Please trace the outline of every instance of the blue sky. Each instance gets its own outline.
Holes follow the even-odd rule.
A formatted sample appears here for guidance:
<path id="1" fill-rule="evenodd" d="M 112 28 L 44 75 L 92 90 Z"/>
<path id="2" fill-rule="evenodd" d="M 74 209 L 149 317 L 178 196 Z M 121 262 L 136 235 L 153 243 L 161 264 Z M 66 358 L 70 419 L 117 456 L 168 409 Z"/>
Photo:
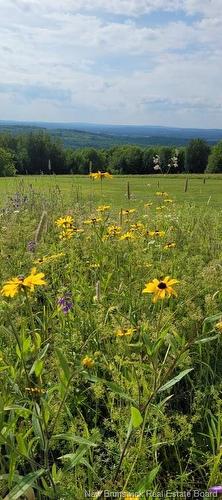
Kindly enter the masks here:
<path id="1" fill-rule="evenodd" d="M 84 122 L 123 124 L 147 124 L 189 127 L 222 128 L 222 36 L 222 17 L 221 0 L 0 0 L 0 119 L 5 120 Z"/>

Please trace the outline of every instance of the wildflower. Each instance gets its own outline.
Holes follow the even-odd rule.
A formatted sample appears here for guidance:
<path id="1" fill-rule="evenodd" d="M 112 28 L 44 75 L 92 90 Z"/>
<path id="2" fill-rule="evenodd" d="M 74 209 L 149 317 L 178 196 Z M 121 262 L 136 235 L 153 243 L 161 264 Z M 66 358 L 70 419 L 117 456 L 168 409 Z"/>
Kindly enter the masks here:
<path id="1" fill-rule="evenodd" d="M 116 336 L 121 337 L 125 336 L 129 336 L 133 335 L 133 333 L 137 330 L 134 328 L 130 327 L 128 328 L 119 328 L 116 332 Z"/>
<path id="2" fill-rule="evenodd" d="M 90 173 L 89 175 L 92 179 L 96 179 L 97 181 L 97 179 L 104 180 L 102 179 L 107 178 L 111 179 L 112 177 L 113 176 L 109 173 L 107 172 L 103 172 L 99 171 L 95 173 Z"/>
<path id="3" fill-rule="evenodd" d="M 144 206 L 146 208 L 150 207 L 154 204 L 151 202 L 147 202 L 149 203 L 145 203 Z"/>
<path id="4" fill-rule="evenodd" d="M 128 215 L 136 212 L 136 209 L 124 209 L 126 210 L 122 210 L 122 215 L 130 216 Z"/>
<path id="5" fill-rule="evenodd" d="M 214 486 L 210 487 L 208 491 L 209 491 L 209 493 L 221 495 L 222 493 L 222 485 L 216 485 L 218 486 Z"/>
<path id="6" fill-rule="evenodd" d="M 84 220 L 84 224 L 88 224 L 88 225 L 92 224 L 94 225 L 102 221 L 102 218 L 93 217 L 89 219 L 85 221 Z"/>
<path id="7" fill-rule="evenodd" d="M 165 206 L 164 205 L 156 207 L 156 210 L 159 211 L 165 209 Z"/>
<path id="8" fill-rule="evenodd" d="M 74 232 L 72 228 L 66 228 L 65 230 L 60 233 L 59 238 L 59 239 L 63 240 L 70 239 L 74 236 Z"/>
<path id="9" fill-rule="evenodd" d="M 102 206 L 98 206 L 96 209 L 96 211 L 100 212 L 104 212 L 110 209 L 112 207 L 109 205 L 100 205 Z"/>
<path id="10" fill-rule="evenodd" d="M 46 256 L 38 259 L 35 261 L 33 262 L 36 264 L 45 264 L 56 260 L 64 256 L 66 254 L 62 252 L 60 253 L 49 256 Z"/>
<path id="11" fill-rule="evenodd" d="M 168 193 L 166 192 L 156 192 L 156 194 L 155 192 L 156 196 L 164 196 L 162 197 L 168 196 Z"/>
<path id="12" fill-rule="evenodd" d="M 61 217 L 55 221 L 55 224 L 59 227 L 66 228 L 70 228 L 72 225 L 74 221 L 73 217 L 68 215 L 64 217 Z"/>
<path id="13" fill-rule="evenodd" d="M 217 323 L 216 323 L 215 327 L 218 331 L 222 332 L 222 320 L 221 320 Z"/>
<path id="14" fill-rule="evenodd" d="M 152 302 L 155 303 L 159 300 L 164 300 L 162 299 L 168 298 L 172 296 L 177 296 L 177 294 L 173 288 L 172 289 L 172 286 L 180 282 L 176 279 L 172 279 L 168 276 L 163 279 L 157 280 L 159 279 L 154 279 L 153 281 L 146 284 L 144 290 L 141 292 L 146 293 L 150 293 L 154 294 L 154 296 Z"/>
<path id="15" fill-rule="evenodd" d="M 57 302 L 60 309 L 64 314 L 67 314 L 73 306 L 71 298 L 71 294 L 70 292 L 66 292 L 63 297 L 60 297 Z"/>
<path id="16" fill-rule="evenodd" d="M 171 248 L 175 248 L 176 247 L 176 243 L 174 242 L 170 242 L 168 243 L 164 246 L 164 250 L 167 250 Z"/>
<path id="17" fill-rule="evenodd" d="M 25 387 L 26 392 L 27 392 L 32 395 L 39 395 L 44 394 L 47 392 L 43 389 L 38 387 Z"/>
<path id="18" fill-rule="evenodd" d="M 46 285 L 46 283 L 44 279 L 44 273 L 36 273 L 36 268 L 33 268 L 30 275 L 26 277 L 22 275 L 21 275 L 17 277 L 13 278 L 5 283 L 0 293 L 4 296 L 13 298 L 14 296 L 22 291 L 25 291 L 27 288 L 30 292 L 34 291 L 34 287 L 37 286 Z"/>
<path id="19" fill-rule="evenodd" d="M 104 238 L 105 239 L 115 237 L 120 235 L 121 231 L 121 227 L 116 225 L 112 225 L 107 227 L 107 233 Z"/>
<path id="20" fill-rule="evenodd" d="M 86 368 L 92 368 L 94 366 L 95 362 L 91 357 L 87 356 L 81 361 L 82 366 L 84 366 Z"/>
<path id="21" fill-rule="evenodd" d="M 135 239 L 135 234 L 134 236 L 133 232 L 129 231 L 125 233 L 121 236 L 120 235 L 120 240 L 130 240 Z"/>
<path id="22" fill-rule="evenodd" d="M 155 230 L 153 231 L 148 231 L 149 236 L 153 236 L 151 237 L 155 236 L 160 237 L 164 237 L 165 235 L 165 231 Z"/>
<path id="23" fill-rule="evenodd" d="M 36 249 L 36 242 L 33 240 L 32 240 L 28 242 L 27 246 L 27 250 L 30 252 L 34 253 Z"/>
<path id="24" fill-rule="evenodd" d="M 173 200 L 168 198 L 163 200 L 165 204 L 166 203 L 173 203 Z"/>
<path id="25" fill-rule="evenodd" d="M 131 226 L 131 231 L 138 231 L 144 229 L 144 224 L 143 224 L 139 222 L 138 223 L 132 224 L 131 224 L 130 228 Z"/>

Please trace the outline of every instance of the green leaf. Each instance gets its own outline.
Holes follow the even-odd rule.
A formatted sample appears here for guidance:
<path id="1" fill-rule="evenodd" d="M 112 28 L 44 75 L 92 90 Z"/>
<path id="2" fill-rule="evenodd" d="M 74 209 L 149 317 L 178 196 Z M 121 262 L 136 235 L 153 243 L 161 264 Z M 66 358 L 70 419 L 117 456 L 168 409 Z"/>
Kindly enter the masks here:
<path id="1" fill-rule="evenodd" d="M 148 473 L 146 477 L 140 481 L 141 482 L 137 485 L 136 490 L 140 495 L 145 493 L 152 485 L 159 471 L 160 467 L 160 465 L 158 465 Z"/>
<path id="2" fill-rule="evenodd" d="M 67 470 L 69 470 L 75 467 L 79 464 L 80 464 L 82 459 L 86 452 L 88 448 L 88 447 L 84 446 L 80 446 L 75 453 L 71 453 L 58 457 L 61 460 L 69 460 L 69 462 L 67 466 Z"/>
<path id="3" fill-rule="evenodd" d="M 56 354 L 59 361 L 60 366 L 64 374 L 66 381 L 68 382 L 70 378 L 70 371 L 68 363 L 65 356 L 64 355 L 61 350 L 57 348 L 56 350 Z"/>
<path id="4" fill-rule="evenodd" d="M 63 439 L 69 441 L 71 441 L 75 443 L 90 446 L 95 447 L 98 445 L 89 440 L 73 434 L 69 433 L 63 433 L 65 434 L 61 434 L 55 435 L 52 437 L 55 439 Z"/>
<path id="5" fill-rule="evenodd" d="M 132 427 L 136 429 L 137 428 L 142 424 L 143 420 L 143 418 L 139 410 L 136 408 L 132 406 L 131 407 L 131 417 Z"/>
<path id="6" fill-rule="evenodd" d="M 158 391 L 158 392 L 162 392 L 169 389 L 170 388 L 176 384 L 189 373 L 194 369 L 192 368 L 190 368 L 183 371 L 175 377 L 162 386 Z"/>
<path id="7" fill-rule="evenodd" d="M 30 369 L 29 375 L 33 374 L 34 372 L 37 377 L 42 373 L 43 367 L 43 361 L 39 360 L 41 359 L 36 359 L 32 366 L 31 371 Z"/>
<path id="8" fill-rule="evenodd" d="M 16 500 L 26 493 L 29 488 L 35 483 L 36 479 L 37 479 L 43 475 L 45 471 L 44 469 L 40 469 L 40 470 L 33 473 L 31 473 L 21 478 L 13 489 L 9 492 L 8 496 L 8 500 Z"/>
<path id="9" fill-rule="evenodd" d="M 207 343 L 212 341 L 218 338 L 219 336 L 219 334 L 209 337 L 205 338 L 195 341 L 195 344 L 203 343 Z"/>

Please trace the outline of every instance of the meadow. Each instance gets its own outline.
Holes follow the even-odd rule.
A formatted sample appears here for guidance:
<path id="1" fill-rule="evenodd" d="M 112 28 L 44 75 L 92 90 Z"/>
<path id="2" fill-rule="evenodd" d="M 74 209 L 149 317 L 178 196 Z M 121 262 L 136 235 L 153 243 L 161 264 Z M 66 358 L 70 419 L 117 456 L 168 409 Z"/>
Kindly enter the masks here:
<path id="1" fill-rule="evenodd" d="M 93 180 L 87 176 L 47 176 L 0 179 L 0 241 L 1 260 L 0 327 L 0 499 L 43 499 L 124 498 L 128 500 L 163 497 L 168 492 L 183 498 L 195 491 L 196 498 L 222 492 L 221 444 L 222 424 L 222 339 L 222 243 L 221 176 L 170 176 L 123 176 Z"/>

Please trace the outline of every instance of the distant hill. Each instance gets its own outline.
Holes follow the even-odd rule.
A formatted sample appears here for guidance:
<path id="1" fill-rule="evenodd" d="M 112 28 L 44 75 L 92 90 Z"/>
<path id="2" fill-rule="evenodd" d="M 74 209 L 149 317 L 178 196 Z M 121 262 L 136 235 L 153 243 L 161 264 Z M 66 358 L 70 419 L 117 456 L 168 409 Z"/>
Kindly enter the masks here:
<path id="1" fill-rule="evenodd" d="M 109 148 L 117 145 L 126 144 L 136 144 L 144 147 L 152 145 L 177 146 L 182 146 L 187 144 L 192 138 L 202 138 L 208 141 L 209 144 L 214 144 L 222 139 L 222 130 L 218 129 L 204 129 L 182 128 L 154 126 L 110 125 L 91 124 L 87 123 L 61 123 L 31 122 L 0 121 L 0 133 L 6 131 L 14 134 L 18 134 L 36 130 L 47 130 L 53 137 L 61 139 L 65 147 L 79 148 L 82 147 Z"/>

